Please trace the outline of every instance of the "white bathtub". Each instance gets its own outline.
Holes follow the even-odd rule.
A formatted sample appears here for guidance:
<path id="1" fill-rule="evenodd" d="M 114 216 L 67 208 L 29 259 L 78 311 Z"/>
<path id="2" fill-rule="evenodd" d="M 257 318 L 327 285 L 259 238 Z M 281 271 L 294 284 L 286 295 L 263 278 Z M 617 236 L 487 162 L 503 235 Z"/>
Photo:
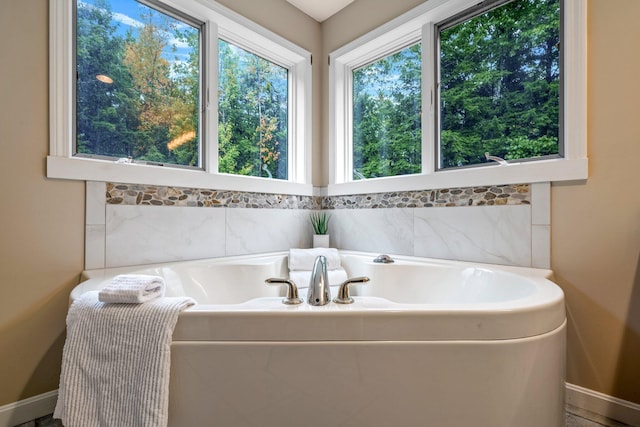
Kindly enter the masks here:
<path id="1" fill-rule="evenodd" d="M 305 303 L 295 306 L 281 304 L 284 289 L 265 285 L 264 278 L 287 276 L 287 253 L 215 259 L 85 272 L 86 280 L 73 290 L 72 298 L 88 290 L 98 289 L 113 275 L 133 271 L 164 276 L 169 296 L 190 295 L 199 303 L 181 313 L 173 335 L 169 419 L 171 426 L 352 426 L 561 427 L 564 421 L 565 314 L 563 292 L 549 280 L 552 272 L 545 270 L 454 262 L 397 256 L 393 264 L 373 264 L 374 254 L 341 251 L 342 262 L 350 277 L 369 276 L 369 284 L 352 286 L 355 304 L 312 307 Z"/>

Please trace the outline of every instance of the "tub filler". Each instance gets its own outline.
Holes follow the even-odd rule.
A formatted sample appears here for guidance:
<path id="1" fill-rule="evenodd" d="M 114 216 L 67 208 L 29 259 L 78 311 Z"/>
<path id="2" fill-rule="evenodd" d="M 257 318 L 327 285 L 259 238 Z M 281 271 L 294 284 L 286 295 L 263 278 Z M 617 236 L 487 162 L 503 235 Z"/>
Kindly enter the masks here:
<path id="1" fill-rule="evenodd" d="M 72 292 L 72 299 L 85 291 L 99 289 L 115 274 L 136 272 L 163 276 L 167 283 L 167 296 L 189 295 L 199 302 L 181 313 L 173 335 L 171 359 L 169 425 L 177 427 L 202 425 L 232 427 L 255 426 L 367 427 L 388 426 L 561 427 L 564 419 L 565 316 L 563 292 L 551 280 L 551 271 L 397 256 L 390 264 L 373 263 L 376 254 L 341 251 L 342 265 L 350 277 L 367 276 L 371 282 L 351 287 L 355 303 L 348 305 L 332 303 L 319 307 L 282 304 L 285 286 L 266 286 L 265 278 L 287 276 L 287 253 L 278 253 L 182 262 L 159 265 L 87 271 L 83 282 Z"/>

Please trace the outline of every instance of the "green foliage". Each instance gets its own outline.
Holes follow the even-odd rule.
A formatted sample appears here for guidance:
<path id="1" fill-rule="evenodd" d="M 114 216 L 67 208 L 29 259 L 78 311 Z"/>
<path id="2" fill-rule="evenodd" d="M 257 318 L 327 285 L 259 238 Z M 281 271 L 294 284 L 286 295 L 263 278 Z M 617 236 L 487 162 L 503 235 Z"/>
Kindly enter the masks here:
<path id="1" fill-rule="evenodd" d="M 76 117 L 78 153 L 117 157 L 130 157 L 134 159 L 194 166 L 198 165 L 199 77 L 199 43 L 198 30 L 184 26 L 179 30 L 175 20 L 148 7 L 142 15 L 144 25 L 134 34 L 118 35 L 109 0 L 95 0 L 93 5 L 77 2 L 77 112 Z M 176 46 L 169 46 L 170 38 L 186 44 L 190 47 L 188 61 L 171 61 L 166 58 L 166 50 L 176 51 Z M 111 77 L 113 83 L 105 83 L 95 79 L 99 74 Z"/>
<path id="2" fill-rule="evenodd" d="M 105 0 L 98 0 L 95 7 L 78 7 L 77 24 L 77 149 L 79 153 L 99 154 L 123 157 L 131 155 L 130 129 L 138 125 L 137 117 L 138 113 L 134 93 L 129 90 L 131 83 L 131 76 L 122 63 L 124 52 L 124 39 L 111 36 L 116 30 L 111 20 L 110 4 Z M 109 75 L 118 84 L 106 84 L 96 79 L 96 75 Z"/>
<path id="3" fill-rule="evenodd" d="M 314 233 L 318 235 L 324 235 L 328 233 L 328 223 L 330 218 L 326 212 L 319 212 L 310 214 L 310 221 L 314 230 Z"/>
<path id="4" fill-rule="evenodd" d="M 421 50 L 420 43 L 354 71 L 353 76 L 353 159 L 354 179 L 380 177 L 419 173 L 421 169 L 421 77 Z"/>
<path id="5" fill-rule="evenodd" d="M 538 157 L 544 155 L 547 153 L 553 153 L 557 152 L 558 142 L 557 138 L 546 136 L 542 136 L 537 139 L 531 139 L 521 136 L 520 136 L 507 139 L 508 152 L 504 158 L 508 160 L 530 158 Z"/>
<path id="6" fill-rule="evenodd" d="M 558 154 L 559 120 L 559 0 L 517 0 L 442 31 L 440 35 L 441 115 L 441 167 L 457 167 L 485 162 L 484 151 L 509 160 Z"/>
<path id="7" fill-rule="evenodd" d="M 287 179 L 288 169 L 287 96 L 288 98 L 287 70 L 273 63 L 223 40 L 219 40 L 219 66 L 218 133 L 219 171 L 226 173 Z"/>
<path id="8" fill-rule="evenodd" d="M 455 167 L 485 162 L 485 151 L 509 160 L 557 154 L 559 137 L 559 0 L 516 0 L 489 12 L 442 31 L 440 39 L 440 107 L 441 167 Z M 195 166 L 199 165 L 199 138 L 200 59 L 198 30 L 181 26 L 150 8 L 144 16 L 144 26 L 135 34 L 117 35 L 109 0 L 94 0 L 92 7 L 77 1 L 77 152 Z M 218 155 L 220 172 L 287 179 L 288 151 L 287 70 L 258 56 L 220 40 L 219 45 Z M 419 173 L 421 169 L 421 45 L 415 44 L 353 72 L 353 166 L 355 179 Z M 169 61 L 164 53 L 173 38 L 190 47 L 187 60 Z M 111 76 L 112 85 L 95 79 L 98 74 Z"/>
<path id="9" fill-rule="evenodd" d="M 440 163 L 442 168 L 466 166 L 486 162 L 484 152 L 507 159 L 518 159 L 557 154 L 559 150 L 559 0 L 515 0 L 483 14 L 442 30 L 440 36 Z M 419 173 L 421 169 L 421 87 L 421 52 L 419 43 L 353 71 L 353 157 L 354 179 Z"/>

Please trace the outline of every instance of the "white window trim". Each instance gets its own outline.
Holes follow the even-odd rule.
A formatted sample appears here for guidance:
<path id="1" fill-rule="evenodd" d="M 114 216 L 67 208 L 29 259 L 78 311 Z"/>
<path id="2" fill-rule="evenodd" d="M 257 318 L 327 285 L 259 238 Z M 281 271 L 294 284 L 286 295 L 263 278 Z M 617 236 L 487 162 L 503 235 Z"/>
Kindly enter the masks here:
<path id="1" fill-rule="evenodd" d="M 432 0 L 421 5 L 330 54 L 329 87 L 329 117 L 330 161 L 328 195 L 338 195 L 379 192 L 523 183 L 584 180 L 588 177 L 587 140 L 587 0 L 566 0 L 564 8 L 563 51 L 563 92 L 564 114 L 563 136 L 565 145 L 563 158 L 469 168 L 435 171 L 435 107 L 433 101 L 435 92 L 432 59 L 434 24 L 477 4 L 477 0 Z M 352 70 L 395 51 L 408 40 L 421 38 L 423 45 L 423 91 L 422 174 L 417 174 L 352 181 L 351 110 L 351 88 Z"/>
<path id="2" fill-rule="evenodd" d="M 241 191 L 310 195 L 314 194 L 311 182 L 311 76 L 311 54 L 307 51 L 236 13 L 210 0 L 163 0 L 167 5 L 207 22 L 206 38 L 209 51 L 205 57 L 208 62 L 207 87 L 209 101 L 203 119 L 207 126 L 203 148 L 203 160 L 204 170 L 117 163 L 110 161 L 73 156 L 73 39 L 73 0 L 50 0 L 50 39 L 49 54 L 50 91 L 49 95 L 50 125 L 50 147 L 47 159 L 47 177 L 65 179 L 206 188 Z M 291 112 L 289 126 L 289 180 L 282 180 L 218 173 L 217 152 L 217 72 L 218 68 L 217 47 L 218 36 L 247 49 L 289 69 L 289 108 Z"/>

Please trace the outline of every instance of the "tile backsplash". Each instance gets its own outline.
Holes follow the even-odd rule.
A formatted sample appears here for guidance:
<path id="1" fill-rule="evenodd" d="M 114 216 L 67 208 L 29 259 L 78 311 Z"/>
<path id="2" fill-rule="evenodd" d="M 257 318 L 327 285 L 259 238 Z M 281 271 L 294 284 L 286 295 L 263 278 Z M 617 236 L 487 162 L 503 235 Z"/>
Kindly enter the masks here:
<path id="1" fill-rule="evenodd" d="M 214 190 L 193 188 L 149 186 L 133 184 L 106 183 L 106 203 L 114 205 L 168 206 L 246 208 L 286 209 L 340 209 L 448 207 L 530 204 L 530 185 L 526 184 L 412 191 L 406 191 L 338 196 L 316 197 Z"/>
<path id="2" fill-rule="evenodd" d="M 524 266 L 549 268 L 549 183 L 365 194 L 361 195 L 317 197 L 222 191 L 206 189 L 152 186 L 97 182 L 87 182 L 86 237 L 85 267 L 89 269 L 288 250 L 293 247 L 310 247 L 312 238 L 309 213 L 315 210 L 327 210 L 330 216 L 329 229 L 332 247 L 364 251 Z"/>
<path id="3" fill-rule="evenodd" d="M 130 184 L 106 183 L 106 203 L 113 205 L 168 206 L 201 207 L 256 208 L 292 209 L 320 209 L 320 199 L 307 196 L 300 196 L 260 193 L 255 193 L 232 191 L 222 191 L 206 189 L 176 187 L 150 186 Z"/>

